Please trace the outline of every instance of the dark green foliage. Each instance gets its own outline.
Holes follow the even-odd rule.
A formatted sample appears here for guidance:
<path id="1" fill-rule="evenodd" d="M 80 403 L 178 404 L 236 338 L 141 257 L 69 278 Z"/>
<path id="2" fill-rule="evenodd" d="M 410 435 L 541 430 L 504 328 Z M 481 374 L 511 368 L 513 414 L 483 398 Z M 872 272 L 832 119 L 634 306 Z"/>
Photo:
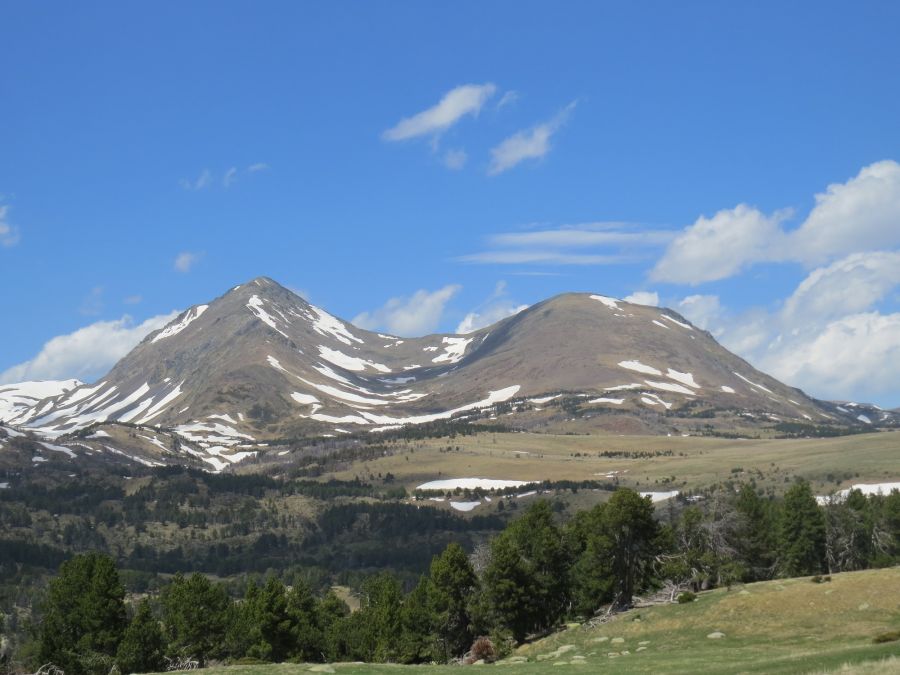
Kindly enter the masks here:
<path id="1" fill-rule="evenodd" d="M 873 638 L 873 643 L 877 644 L 897 641 L 900 640 L 900 630 L 896 630 L 879 634 Z"/>
<path id="2" fill-rule="evenodd" d="M 88 553 L 64 562 L 57 577 L 51 581 L 42 610 L 43 616 L 39 631 L 37 655 L 42 662 L 50 662 L 61 668 L 69 675 L 79 675 L 91 673 L 105 673 L 109 668 L 125 629 L 127 621 L 123 589 L 114 563 L 111 558 L 97 553 Z"/>
<path id="3" fill-rule="evenodd" d="M 652 574 L 651 563 L 659 548 L 659 526 L 654 516 L 654 510 L 649 498 L 642 498 L 638 493 L 628 489 L 620 489 L 615 493 L 602 511 L 600 524 L 609 546 L 615 596 L 614 603 L 624 606 L 630 605 L 636 589 L 646 585 Z"/>
<path id="4" fill-rule="evenodd" d="M 170 654 L 195 658 L 203 665 L 208 659 L 223 656 L 229 624 L 233 619 L 232 602 L 223 586 L 212 584 L 205 576 L 196 573 L 187 578 L 177 574 L 161 595 Z"/>
<path id="5" fill-rule="evenodd" d="M 825 570 L 826 538 L 826 527 L 825 520 L 808 483 L 804 481 L 798 481 L 785 493 L 779 533 L 779 566 L 784 576 L 801 576 L 819 573 Z"/>
<path id="6" fill-rule="evenodd" d="M 436 640 L 436 652 L 439 660 L 446 660 L 463 655 L 472 643 L 473 637 L 471 629 L 472 620 L 468 606 L 473 594 L 477 592 L 478 580 L 471 564 L 462 548 L 457 543 L 451 543 L 440 556 L 432 561 L 427 589 L 428 604 Z"/>
<path id="7" fill-rule="evenodd" d="M 697 597 L 695 593 L 687 591 L 680 593 L 677 597 L 678 604 L 685 604 L 690 603 L 695 601 Z"/>
<path id="8" fill-rule="evenodd" d="M 118 647 L 115 661 L 121 673 L 138 673 L 157 672 L 164 669 L 164 661 L 165 641 L 159 622 L 153 615 L 149 601 L 145 599 L 139 604 L 134 616 L 130 622 Z"/>
<path id="9" fill-rule="evenodd" d="M 509 628 L 517 641 L 521 641 L 530 633 L 545 631 L 555 625 L 560 619 L 569 603 L 569 571 L 571 562 L 568 548 L 559 529 L 553 521 L 553 513 L 549 503 L 543 500 L 537 502 L 520 518 L 494 539 L 491 549 L 491 559 L 484 575 L 484 582 L 489 604 L 498 622 Z"/>

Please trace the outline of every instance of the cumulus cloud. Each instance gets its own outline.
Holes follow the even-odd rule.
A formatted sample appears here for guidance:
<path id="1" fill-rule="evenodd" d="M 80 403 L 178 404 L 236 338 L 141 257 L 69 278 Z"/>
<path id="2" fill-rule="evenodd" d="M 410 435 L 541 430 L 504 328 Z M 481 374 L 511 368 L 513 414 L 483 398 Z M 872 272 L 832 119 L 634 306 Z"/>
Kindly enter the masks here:
<path id="1" fill-rule="evenodd" d="M 436 331 L 444 312 L 446 304 L 461 290 L 461 286 L 453 284 L 434 291 L 418 290 L 412 296 L 391 298 L 382 307 L 370 312 L 363 312 L 352 320 L 355 325 L 372 330 L 385 330 L 392 334 L 402 336 L 418 336 Z"/>
<path id="2" fill-rule="evenodd" d="M 486 239 L 489 250 L 463 256 L 457 259 L 463 262 L 489 264 L 599 265 L 627 263 L 640 260 L 642 256 L 635 254 L 636 250 L 660 246 L 671 240 L 673 234 L 667 231 L 649 230 L 638 230 L 628 223 L 610 222 L 594 222 L 563 226 L 558 228 L 496 234 Z"/>
<path id="3" fill-rule="evenodd" d="M 701 217 L 673 241 L 650 274 L 653 280 L 693 285 L 730 277 L 756 263 L 793 261 L 810 266 L 823 264 L 848 254 L 900 246 L 900 164 L 887 159 L 867 166 L 846 182 L 829 185 L 825 192 L 815 196 L 816 205 L 797 229 L 788 231 L 782 226 L 791 211 L 781 211 L 768 215 L 745 204 L 719 212 L 711 218 Z"/>
<path id="4" fill-rule="evenodd" d="M 669 246 L 650 274 L 652 280 L 696 285 L 700 283 L 727 278 L 741 271 L 751 264 L 780 257 L 783 253 L 785 236 L 781 228 L 781 223 L 789 213 L 783 211 L 769 216 L 745 204 L 741 204 L 734 208 L 720 211 L 710 218 L 702 216 L 692 225 L 685 229 Z"/>
<path id="5" fill-rule="evenodd" d="M 824 321 L 866 310 L 886 296 L 892 289 L 900 284 L 900 252 L 873 252 L 852 254 L 828 266 L 814 270 L 802 281 L 794 292 L 785 302 L 782 314 L 786 320 L 799 324 L 811 321 Z"/>
<path id="6" fill-rule="evenodd" d="M 490 151 L 492 156 L 488 171 L 488 175 L 496 175 L 512 168 L 526 160 L 543 158 L 551 149 L 551 139 L 561 128 L 565 123 L 577 103 L 572 102 L 550 120 L 526 130 L 520 131 L 504 140 Z"/>
<path id="7" fill-rule="evenodd" d="M 891 301 L 893 292 L 900 284 L 900 252 L 853 253 L 829 265 L 812 270 L 775 311 L 757 307 L 738 313 L 729 312 L 715 295 L 691 295 L 678 302 L 677 309 L 695 324 L 712 332 L 726 347 L 782 381 L 801 388 L 816 397 L 827 399 L 851 399 L 869 401 L 896 394 L 896 384 L 900 379 L 900 313 L 877 310 L 882 303 Z"/>
<path id="8" fill-rule="evenodd" d="M 491 295 L 473 311 L 468 313 L 456 328 L 455 332 L 461 334 L 467 334 L 491 325 L 503 319 L 527 309 L 529 305 L 516 303 L 508 297 L 506 281 L 499 281 Z"/>
<path id="9" fill-rule="evenodd" d="M 822 398 L 865 400 L 896 392 L 896 386 L 900 378 L 900 312 L 884 315 L 875 311 L 849 315 L 829 322 L 818 331 L 804 334 L 805 339 L 788 339 L 784 343 L 776 342 L 761 361 L 764 368 L 786 382 L 798 385 Z"/>
<path id="10" fill-rule="evenodd" d="M 496 87 L 493 83 L 480 84 L 470 84 L 459 86 L 447 92 L 437 104 L 408 118 L 404 118 L 393 127 L 383 132 L 382 137 L 388 141 L 399 141 L 424 136 L 438 136 L 467 115 L 477 116 L 485 103 L 496 91 Z"/>
<path id="11" fill-rule="evenodd" d="M 636 304 L 657 307 L 659 306 L 659 296 L 657 292 L 637 291 L 623 298 L 624 301 Z"/>
<path id="12" fill-rule="evenodd" d="M 163 327 L 178 316 L 179 312 L 175 311 L 168 314 L 155 316 L 136 325 L 128 314 L 117 320 L 96 322 L 71 333 L 55 337 L 48 341 L 36 356 L 26 362 L 13 366 L 0 374 L 0 384 L 30 380 L 61 379 L 76 378 L 86 382 L 105 373 L 150 333 Z"/>
<path id="13" fill-rule="evenodd" d="M 9 247 L 13 246 L 19 242 L 19 234 L 18 229 L 9 222 L 8 217 L 9 205 L 0 205 L 0 246 Z"/>
<path id="14" fill-rule="evenodd" d="M 813 263 L 820 263 L 846 253 L 900 246 L 900 164 L 889 160 L 874 163 L 862 169 L 857 176 L 844 183 L 830 184 L 824 193 L 815 195 L 816 205 L 793 237 L 798 258 Z"/>
<path id="15" fill-rule="evenodd" d="M 705 330 L 709 330 L 715 334 L 717 326 L 721 319 L 724 311 L 718 296 L 696 294 L 685 297 L 677 305 L 677 310 L 695 325 Z"/>
<path id="16" fill-rule="evenodd" d="M 196 179 L 181 179 L 180 184 L 183 189 L 190 191 L 199 191 L 211 186 L 213 181 L 213 177 L 210 170 L 204 168 L 200 173 Z"/>
<path id="17" fill-rule="evenodd" d="M 188 273 L 193 267 L 201 258 L 201 254 L 189 252 L 182 252 L 175 258 L 174 266 L 176 270 L 182 273 Z"/>

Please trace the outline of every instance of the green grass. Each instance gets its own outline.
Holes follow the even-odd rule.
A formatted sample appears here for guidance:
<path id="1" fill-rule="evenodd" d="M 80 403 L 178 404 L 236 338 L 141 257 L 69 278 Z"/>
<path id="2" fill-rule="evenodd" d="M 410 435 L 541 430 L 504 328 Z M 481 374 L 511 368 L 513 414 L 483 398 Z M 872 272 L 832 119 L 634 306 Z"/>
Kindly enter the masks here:
<path id="1" fill-rule="evenodd" d="M 833 575 L 833 582 L 814 584 L 807 578 L 766 582 L 702 593 L 696 602 L 630 610 L 601 627 L 575 626 L 518 649 L 512 659 L 526 662 L 497 664 L 499 672 L 541 675 L 560 672 L 671 673 L 879 673 L 899 672 L 900 642 L 873 644 L 874 636 L 900 627 L 900 568 Z M 347 675 L 403 673 L 445 675 L 455 671 L 451 666 L 398 666 L 375 664 L 335 664 L 328 666 L 279 664 L 210 668 L 206 675 L 298 675 L 315 667 Z M 706 637 L 717 630 L 725 635 L 719 639 Z"/>

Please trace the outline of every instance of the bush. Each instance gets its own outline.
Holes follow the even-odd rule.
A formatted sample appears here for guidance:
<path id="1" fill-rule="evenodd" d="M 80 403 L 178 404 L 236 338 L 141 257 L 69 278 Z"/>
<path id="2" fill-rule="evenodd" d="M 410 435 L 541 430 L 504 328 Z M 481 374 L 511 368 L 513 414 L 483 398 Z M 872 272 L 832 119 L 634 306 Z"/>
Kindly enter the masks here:
<path id="1" fill-rule="evenodd" d="M 697 599 L 697 595 L 695 593 L 688 591 L 680 593 L 677 597 L 677 602 L 680 604 L 685 604 L 693 602 Z"/>
<path id="2" fill-rule="evenodd" d="M 882 633 L 873 638 L 873 643 L 877 644 L 882 643 L 892 642 L 900 640 L 900 630 L 893 631 Z"/>
<path id="3" fill-rule="evenodd" d="M 830 575 L 823 576 L 819 575 L 814 575 L 816 576 L 811 577 L 811 582 L 819 584 L 820 583 L 825 583 L 833 581 Z"/>
<path id="4" fill-rule="evenodd" d="M 496 660 L 496 651 L 492 640 L 487 637 L 483 636 L 476 639 L 471 648 L 470 653 L 472 661 L 483 661 L 487 663 L 491 663 Z"/>

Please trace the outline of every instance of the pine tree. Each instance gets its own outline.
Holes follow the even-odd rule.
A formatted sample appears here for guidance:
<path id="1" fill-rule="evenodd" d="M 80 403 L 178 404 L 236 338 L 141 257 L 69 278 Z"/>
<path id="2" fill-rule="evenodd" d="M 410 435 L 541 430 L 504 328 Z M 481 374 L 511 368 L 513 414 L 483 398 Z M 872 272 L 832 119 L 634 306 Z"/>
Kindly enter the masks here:
<path id="1" fill-rule="evenodd" d="M 408 664 L 428 663 L 435 659 L 436 646 L 434 631 L 435 617 L 430 605 L 431 588 L 429 579 L 423 576 L 410 594 L 405 598 L 400 613 L 400 637 L 398 649 L 400 662 Z"/>
<path id="2" fill-rule="evenodd" d="M 771 578 L 774 569 L 775 557 L 775 529 L 771 509 L 759 496 L 752 484 L 743 484 L 739 493 L 735 504 L 739 517 L 737 544 L 739 555 L 748 570 L 744 581 L 757 581 Z"/>
<path id="3" fill-rule="evenodd" d="M 478 581 L 473 568 L 461 546 L 456 543 L 450 543 L 441 555 L 434 558 L 430 568 L 428 599 L 439 649 L 438 657 L 444 660 L 464 654 L 472 643 L 471 620 L 468 605 L 478 586 Z"/>
<path id="4" fill-rule="evenodd" d="M 223 586 L 213 584 L 202 574 L 196 573 L 186 579 L 178 573 L 162 593 L 163 612 L 170 652 L 185 657 L 189 656 L 198 659 L 202 665 L 210 658 L 214 658 L 224 654 L 229 622 L 232 618 L 232 602 Z"/>
<path id="5" fill-rule="evenodd" d="M 38 658 L 43 662 L 51 662 L 63 669 L 68 675 L 83 675 L 108 671 L 124 632 L 127 621 L 123 590 L 113 559 L 98 553 L 88 553 L 71 559 L 61 565 L 58 576 L 51 581 L 44 606 L 38 641 Z"/>
<path id="6" fill-rule="evenodd" d="M 119 645 L 116 656 L 116 664 L 122 673 L 138 673 L 157 672 L 163 670 L 165 645 L 164 637 L 159 623 L 153 615 L 149 601 L 145 599 L 139 604 L 134 616 L 129 624 Z"/>
<path id="7" fill-rule="evenodd" d="M 816 501 L 809 485 L 806 481 L 798 481 L 785 493 L 779 531 L 779 568 L 784 576 L 799 576 L 817 574 L 825 570 L 826 532 L 824 516 Z"/>
<path id="8" fill-rule="evenodd" d="M 492 611 L 500 625 L 510 630 L 515 640 L 521 641 L 530 633 L 551 628 L 561 617 L 569 603 L 569 578 L 570 558 L 568 549 L 559 530 L 553 521 L 552 510 L 548 502 L 541 500 L 530 507 L 524 516 L 513 523 L 493 540 L 491 551 L 491 560 L 484 573 L 484 586 Z"/>
<path id="9" fill-rule="evenodd" d="M 301 578 L 297 578 L 287 597 L 287 613 L 290 620 L 292 639 L 292 646 L 290 655 L 294 658 L 307 662 L 319 661 L 323 659 L 323 654 L 326 650 L 325 632 L 323 624 L 329 618 L 320 614 L 320 604 L 316 600 L 308 584 Z M 345 608 L 345 604 L 338 599 L 339 603 Z M 324 611 L 329 611 L 326 606 Z"/>
<path id="10" fill-rule="evenodd" d="M 601 527 L 609 541 L 612 571 L 615 581 L 615 603 L 620 606 L 630 606 L 635 591 L 649 581 L 652 572 L 651 565 L 659 547 L 658 539 L 660 528 L 654 516 L 654 510 L 649 498 L 643 498 L 634 490 L 619 488 L 607 503 L 602 514 Z"/>

